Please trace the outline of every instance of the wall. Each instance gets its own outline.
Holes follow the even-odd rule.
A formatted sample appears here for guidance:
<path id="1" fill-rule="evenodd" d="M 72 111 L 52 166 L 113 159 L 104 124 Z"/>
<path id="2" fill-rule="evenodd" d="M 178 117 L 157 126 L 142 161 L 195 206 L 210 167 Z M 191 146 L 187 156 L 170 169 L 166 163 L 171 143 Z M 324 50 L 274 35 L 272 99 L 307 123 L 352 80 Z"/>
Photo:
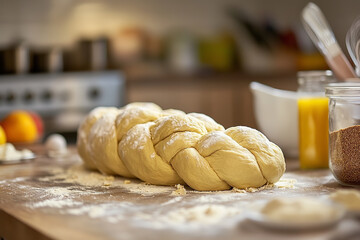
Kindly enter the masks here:
<path id="1" fill-rule="evenodd" d="M 163 33 L 172 29 L 188 29 L 201 34 L 210 34 L 221 28 L 231 28 L 231 23 L 224 12 L 225 7 L 230 6 L 243 9 L 253 17 L 259 19 L 267 15 L 273 17 L 275 22 L 282 28 L 300 26 L 299 16 L 302 9 L 308 1 L 304 0 L 253 0 L 249 1 L 243 0 L 184 0 L 180 1 L 172 0 L 106 0 L 102 1 L 98 0 L 0 0 L 0 44 L 4 44 L 16 38 L 22 38 L 36 45 L 65 45 L 70 44 L 80 37 L 91 37 L 99 35 L 112 35 L 121 27 L 131 25 L 144 27 L 155 33 Z M 350 0 L 337 1 L 317 0 L 313 1 L 320 6 L 329 20 L 340 43 L 343 47 L 346 32 L 354 18 L 359 14 L 360 1 Z"/>

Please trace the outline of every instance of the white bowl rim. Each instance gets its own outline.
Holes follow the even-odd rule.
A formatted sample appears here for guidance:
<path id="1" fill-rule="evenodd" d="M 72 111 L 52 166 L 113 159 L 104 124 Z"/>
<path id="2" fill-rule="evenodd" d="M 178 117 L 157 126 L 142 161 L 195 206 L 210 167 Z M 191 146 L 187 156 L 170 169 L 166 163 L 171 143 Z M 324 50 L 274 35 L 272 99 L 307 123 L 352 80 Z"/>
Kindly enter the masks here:
<path id="1" fill-rule="evenodd" d="M 250 85 L 251 90 L 254 91 L 262 92 L 268 94 L 280 97 L 282 97 L 294 99 L 298 99 L 300 95 L 298 92 L 285 90 L 277 89 L 263 84 L 258 82 L 251 82 Z"/>

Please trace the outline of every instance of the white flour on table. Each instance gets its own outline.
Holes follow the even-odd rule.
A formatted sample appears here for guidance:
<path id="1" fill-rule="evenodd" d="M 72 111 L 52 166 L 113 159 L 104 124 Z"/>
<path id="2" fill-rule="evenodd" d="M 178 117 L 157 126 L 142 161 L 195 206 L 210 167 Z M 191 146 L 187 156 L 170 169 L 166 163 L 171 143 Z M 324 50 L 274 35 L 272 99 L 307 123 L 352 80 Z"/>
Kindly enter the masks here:
<path id="1" fill-rule="evenodd" d="M 83 165 L 74 165 L 68 169 L 60 172 L 56 169 L 56 173 L 52 176 L 40 178 L 41 181 L 58 181 L 66 183 L 73 183 L 88 187 L 102 187 L 106 188 L 111 187 L 121 187 L 130 192 L 139 194 L 144 196 L 160 194 L 167 193 L 171 193 L 175 188 L 171 186 L 159 186 L 147 184 L 139 180 L 135 179 L 128 180 L 121 177 L 107 176 L 103 175 L 99 172 L 95 172 L 85 169 Z"/>
<path id="2" fill-rule="evenodd" d="M 215 224 L 226 226 L 233 224 L 243 216 L 244 206 L 241 200 L 243 196 L 265 190 L 270 190 L 278 188 L 294 188 L 294 180 L 281 179 L 278 185 L 266 185 L 260 188 L 234 189 L 226 191 L 204 192 L 196 191 L 182 185 L 172 186 L 159 186 L 147 184 L 137 179 L 126 179 L 121 177 L 107 176 L 85 169 L 83 165 L 74 165 L 67 169 L 55 168 L 50 171 L 50 176 L 35 178 L 35 184 L 29 185 L 29 178 L 19 178 L 0 181 L 0 185 L 4 185 L 10 188 L 16 188 L 20 191 L 26 191 L 30 200 L 25 204 L 28 208 L 48 212 L 54 212 L 79 216 L 87 216 L 93 219 L 98 219 L 116 224 L 120 222 L 136 226 L 163 229 L 170 228 L 178 230 L 200 229 L 205 228 L 210 232 Z M 133 192 L 135 198 L 152 198 L 158 196 L 162 199 L 160 203 L 154 203 L 144 204 L 127 199 L 120 200 L 116 196 L 112 196 L 113 192 L 120 193 L 124 192 L 130 197 Z"/>

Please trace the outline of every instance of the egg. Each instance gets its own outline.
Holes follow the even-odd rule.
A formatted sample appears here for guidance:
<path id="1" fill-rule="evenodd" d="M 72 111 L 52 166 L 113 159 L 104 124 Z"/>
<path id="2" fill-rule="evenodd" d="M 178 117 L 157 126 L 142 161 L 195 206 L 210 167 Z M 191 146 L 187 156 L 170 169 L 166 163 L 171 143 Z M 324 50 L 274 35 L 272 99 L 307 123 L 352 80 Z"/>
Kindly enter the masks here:
<path id="1" fill-rule="evenodd" d="M 45 144 L 46 149 L 49 156 L 56 156 L 61 155 L 67 152 L 67 142 L 65 138 L 62 135 L 58 134 L 52 134 L 46 139 Z"/>

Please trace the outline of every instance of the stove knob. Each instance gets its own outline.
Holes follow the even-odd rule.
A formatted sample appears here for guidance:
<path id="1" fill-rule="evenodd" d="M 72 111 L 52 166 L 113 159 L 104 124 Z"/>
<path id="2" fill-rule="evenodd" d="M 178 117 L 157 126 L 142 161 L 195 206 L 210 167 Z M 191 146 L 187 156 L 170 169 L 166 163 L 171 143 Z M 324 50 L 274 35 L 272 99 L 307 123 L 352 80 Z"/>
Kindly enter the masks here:
<path id="1" fill-rule="evenodd" d="M 100 89 L 96 88 L 91 88 L 90 90 L 89 88 L 88 94 L 88 98 L 91 100 L 95 100 L 99 99 L 101 94 Z"/>
<path id="2" fill-rule="evenodd" d="M 23 95 L 23 100 L 24 102 L 29 104 L 30 103 L 34 101 L 34 94 L 32 92 L 28 91 Z"/>
<path id="3" fill-rule="evenodd" d="M 12 92 L 9 92 L 7 93 L 5 98 L 6 102 L 11 104 L 12 102 L 13 104 L 16 98 L 16 95 Z"/>
<path id="4" fill-rule="evenodd" d="M 50 90 L 46 90 L 42 93 L 41 98 L 44 102 L 48 102 L 52 100 L 53 96 Z"/>

